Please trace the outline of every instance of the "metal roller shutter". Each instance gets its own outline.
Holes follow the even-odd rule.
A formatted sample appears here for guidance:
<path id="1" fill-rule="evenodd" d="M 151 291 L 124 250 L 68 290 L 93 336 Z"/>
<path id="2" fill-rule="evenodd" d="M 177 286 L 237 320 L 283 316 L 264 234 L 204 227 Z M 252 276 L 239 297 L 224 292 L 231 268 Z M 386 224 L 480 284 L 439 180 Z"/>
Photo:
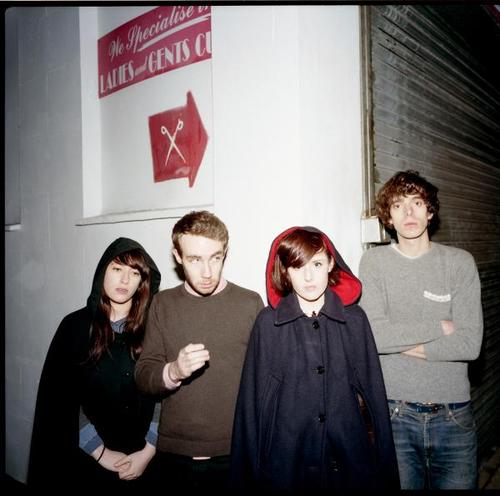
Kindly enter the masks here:
<path id="1" fill-rule="evenodd" d="M 481 6 L 382 5 L 361 7 L 361 15 L 365 64 L 365 216 L 373 215 L 373 193 L 398 170 L 415 169 L 439 188 L 441 226 L 433 240 L 463 248 L 472 253 L 478 265 L 482 286 L 482 297 L 485 327 L 484 341 L 480 358 L 469 366 L 473 401 L 478 431 L 479 459 L 484 461 L 492 448 L 500 445 L 500 94 L 497 73 L 500 28 Z M 496 51 L 496 60 L 489 58 L 477 43 L 481 37 L 484 46 Z M 476 39 L 473 43 L 466 28 L 467 24 L 474 23 Z"/>

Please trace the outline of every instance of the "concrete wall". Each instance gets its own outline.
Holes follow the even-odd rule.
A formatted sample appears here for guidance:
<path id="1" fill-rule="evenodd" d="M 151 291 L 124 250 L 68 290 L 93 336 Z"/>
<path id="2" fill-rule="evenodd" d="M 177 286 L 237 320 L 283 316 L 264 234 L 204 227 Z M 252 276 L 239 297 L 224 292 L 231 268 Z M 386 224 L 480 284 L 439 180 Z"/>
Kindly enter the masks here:
<path id="1" fill-rule="evenodd" d="M 227 279 L 256 290 L 265 298 L 264 268 L 271 240 L 282 230 L 292 225 L 314 225 L 327 231 L 355 272 L 362 252 L 360 233 L 361 195 L 361 135 L 359 79 L 358 14 L 357 6 L 218 6 L 212 7 L 214 203 L 212 208 L 226 223 L 230 232 L 230 249 L 225 270 Z M 119 235 L 139 240 L 156 260 L 162 272 L 162 289 L 178 284 L 170 252 L 170 230 L 176 218 L 79 226 L 74 223 L 85 216 L 84 201 L 96 193 L 84 188 L 82 158 L 92 156 L 85 131 L 94 115 L 81 110 L 89 98 L 88 81 L 81 81 L 81 71 L 88 61 L 80 59 L 80 44 L 89 33 L 80 33 L 81 9 L 70 7 L 20 7 L 7 21 L 17 23 L 17 57 L 10 57 L 13 77 L 17 77 L 19 152 L 6 157 L 7 170 L 19 163 L 20 229 L 5 232 L 6 324 L 5 343 L 6 389 L 6 473 L 23 482 L 26 478 L 33 413 L 40 373 L 49 343 L 62 316 L 85 304 L 96 263 L 105 247 Z M 116 10 L 117 18 L 124 23 L 124 7 L 105 7 Z M 7 135 L 16 115 L 6 115 Z"/>

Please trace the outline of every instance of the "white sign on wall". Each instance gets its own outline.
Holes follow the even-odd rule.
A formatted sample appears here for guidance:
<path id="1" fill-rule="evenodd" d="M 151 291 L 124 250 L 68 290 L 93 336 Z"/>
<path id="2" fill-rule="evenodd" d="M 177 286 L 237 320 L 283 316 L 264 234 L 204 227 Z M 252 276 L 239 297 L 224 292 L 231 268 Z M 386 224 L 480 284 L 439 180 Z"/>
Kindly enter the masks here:
<path id="1" fill-rule="evenodd" d="M 213 148 L 211 20 L 211 8 L 207 6 L 170 6 L 156 8 L 124 21 L 123 12 L 134 12 L 131 7 L 107 7 L 98 9 L 99 26 L 113 26 L 107 32 L 99 33 L 97 67 L 101 141 L 102 215 L 168 209 L 189 209 L 213 204 Z M 184 129 L 178 129 L 178 121 L 157 127 L 161 137 L 156 151 L 162 155 L 155 158 L 150 118 L 190 106 L 195 103 L 197 118 L 204 135 L 194 149 L 187 137 L 193 126 L 188 126 L 187 118 L 182 118 Z M 186 162 L 185 167 L 173 164 L 182 156 Z M 113 25 L 113 15 L 121 21 Z M 155 168 L 155 161 L 164 165 Z"/>

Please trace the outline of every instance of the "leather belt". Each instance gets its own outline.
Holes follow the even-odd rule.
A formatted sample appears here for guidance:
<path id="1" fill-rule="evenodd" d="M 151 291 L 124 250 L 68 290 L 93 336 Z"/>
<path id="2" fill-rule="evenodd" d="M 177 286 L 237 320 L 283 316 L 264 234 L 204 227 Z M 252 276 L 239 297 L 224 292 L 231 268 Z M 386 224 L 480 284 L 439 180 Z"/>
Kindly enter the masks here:
<path id="1" fill-rule="evenodd" d="M 455 410 L 464 407 L 470 403 L 468 400 L 467 402 L 453 403 L 447 403 L 449 404 L 441 403 L 421 403 L 403 402 L 405 406 L 406 406 L 417 412 L 422 413 L 435 413 L 443 409 L 447 408 L 451 410 Z"/>

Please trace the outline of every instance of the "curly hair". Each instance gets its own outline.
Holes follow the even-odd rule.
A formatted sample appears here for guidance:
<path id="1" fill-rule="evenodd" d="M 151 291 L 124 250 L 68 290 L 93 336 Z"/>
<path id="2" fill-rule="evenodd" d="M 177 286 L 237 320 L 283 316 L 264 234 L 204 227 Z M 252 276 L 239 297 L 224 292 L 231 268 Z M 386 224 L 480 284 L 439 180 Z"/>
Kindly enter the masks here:
<path id="1" fill-rule="evenodd" d="M 426 205 L 428 212 L 433 215 L 429 225 L 429 229 L 435 230 L 439 223 L 439 219 L 438 215 L 440 203 L 437 194 L 439 189 L 421 176 L 418 171 L 415 170 L 399 171 L 389 179 L 378 192 L 376 199 L 376 205 L 377 215 L 385 227 L 392 230 L 391 215 L 390 210 L 393 203 L 403 196 L 414 195 L 419 195 Z"/>

